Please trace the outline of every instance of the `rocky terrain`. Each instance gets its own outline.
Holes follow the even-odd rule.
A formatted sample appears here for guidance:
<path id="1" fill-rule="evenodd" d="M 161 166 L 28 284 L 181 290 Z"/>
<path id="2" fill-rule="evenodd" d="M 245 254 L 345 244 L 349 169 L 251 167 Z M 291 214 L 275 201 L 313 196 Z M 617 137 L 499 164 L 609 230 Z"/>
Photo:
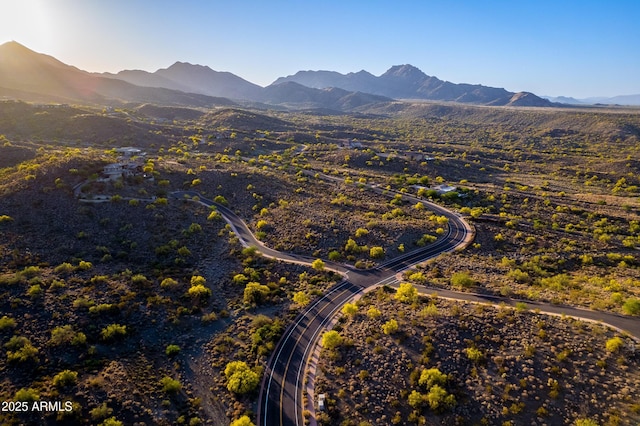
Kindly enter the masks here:
<path id="1" fill-rule="evenodd" d="M 323 349 L 315 392 L 327 395 L 327 409 L 318 416 L 320 424 L 475 424 L 479 425 L 510 424 L 569 424 L 578 419 L 592 419 L 598 424 L 636 424 L 640 419 L 640 406 L 636 397 L 640 382 L 640 362 L 635 341 L 601 325 L 539 314 L 527 310 L 464 304 L 438 299 L 422 298 L 411 303 L 403 303 L 394 299 L 394 293 L 381 289 L 358 302 L 357 314 L 343 315 L 335 329 L 343 337 L 343 344 L 333 350 Z M 385 325 L 391 320 L 398 321 L 397 331 L 385 331 Z"/>

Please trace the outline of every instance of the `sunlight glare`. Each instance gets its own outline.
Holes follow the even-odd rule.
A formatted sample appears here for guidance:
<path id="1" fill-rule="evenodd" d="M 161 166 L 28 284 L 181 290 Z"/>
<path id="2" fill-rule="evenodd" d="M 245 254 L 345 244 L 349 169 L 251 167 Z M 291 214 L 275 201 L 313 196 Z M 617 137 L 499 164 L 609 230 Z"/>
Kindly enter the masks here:
<path id="1" fill-rule="evenodd" d="M 40 49 L 46 49 L 51 47 L 56 36 L 51 20 L 50 11 L 51 3 L 44 0 L 4 0 L 0 2 L 0 17 L 2 17 L 2 25 L 0 25 L 0 43 L 14 40 L 24 45 L 37 47 Z"/>

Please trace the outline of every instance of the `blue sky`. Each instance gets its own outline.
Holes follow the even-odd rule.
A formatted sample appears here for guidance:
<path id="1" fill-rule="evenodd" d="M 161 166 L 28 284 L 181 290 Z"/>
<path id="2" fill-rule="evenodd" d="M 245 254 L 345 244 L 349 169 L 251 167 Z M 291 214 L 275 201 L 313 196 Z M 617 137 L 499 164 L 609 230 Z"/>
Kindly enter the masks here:
<path id="1" fill-rule="evenodd" d="M 411 63 L 429 75 L 457 83 L 476 83 L 505 88 L 512 91 L 530 91 L 540 95 L 609 96 L 640 93 L 640 0 L 479 1 L 397 0 L 338 1 L 190 0 L 0 0 L 0 43 L 15 40 L 38 52 L 45 53 L 85 70 L 116 72 L 123 69 L 143 69 L 149 71 L 165 68 L 177 60 L 206 65 L 218 71 L 229 71 L 263 86 L 282 76 L 301 70 L 333 70 L 345 73 L 364 69 L 378 76 L 393 65 Z"/>

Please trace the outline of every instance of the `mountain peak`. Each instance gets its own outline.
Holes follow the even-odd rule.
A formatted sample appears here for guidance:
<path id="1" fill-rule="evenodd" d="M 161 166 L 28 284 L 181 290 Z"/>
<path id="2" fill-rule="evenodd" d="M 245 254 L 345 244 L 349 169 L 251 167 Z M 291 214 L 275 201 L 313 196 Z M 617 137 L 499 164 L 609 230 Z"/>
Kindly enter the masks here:
<path id="1" fill-rule="evenodd" d="M 23 45 L 13 40 L 3 43 L 0 47 L 0 48 L 5 49 L 21 49 L 27 51 L 31 50 L 29 49 Z"/>
<path id="2" fill-rule="evenodd" d="M 169 67 L 168 70 L 179 70 L 177 69 L 186 70 L 190 69 L 195 70 L 202 70 L 213 71 L 212 69 L 207 66 L 196 64 L 192 64 L 188 62 L 185 62 L 177 61 Z"/>
<path id="3" fill-rule="evenodd" d="M 419 69 L 409 64 L 405 64 L 403 65 L 399 65 L 393 66 L 380 77 L 395 77 L 409 79 L 413 80 L 424 79 L 429 77 Z"/>
<path id="4" fill-rule="evenodd" d="M 0 45 L 0 52 L 6 55 L 16 55 L 25 56 L 34 55 L 38 55 L 38 53 L 15 41 L 10 41 Z"/>

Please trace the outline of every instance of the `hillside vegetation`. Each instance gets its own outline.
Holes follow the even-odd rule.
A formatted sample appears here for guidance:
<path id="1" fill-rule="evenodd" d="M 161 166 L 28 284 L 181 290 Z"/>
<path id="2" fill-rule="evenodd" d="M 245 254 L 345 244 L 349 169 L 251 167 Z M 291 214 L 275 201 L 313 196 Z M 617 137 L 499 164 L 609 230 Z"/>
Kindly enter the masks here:
<path id="1" fill-rule="evenodd" d="M 0 393 L 2 400 L 71 400 L 74 410 L 48 413 L 1 413 L 2 424 L 48 423 L 89 424 L 227 424 L 246 415 L 255 421 L 255 402 L 266 359 L 298 311 L 328 289 L 339 278 L 325 269 L 286 264 L 261 257 L 255 248 L 243 247 L 219 213 L 175 192 L 193 190 L 234 210 L 267 247 L 367 269 L 447 235 L 447 219 L 431 213 L 426 201 L 440 203 L 467 217 L 477 231 L 473 245 L 407 271 L 403 279 L 414 284 L 523 299 L 521 310 L 462 306 L 436 299 L 407 304 L 393 301 L 385 291 L 362 301 L 353 317 L 346 316 L 338 326 L 348 344 L 321 360 L 324 377 L 317 385 L 329 394 L 328 425 L 335 420 L 389 422 L 486 420 L 482 424 L 513 421 L 569 423 L 583 416 L 604 424 L 637 423 L 638 365 L 631 338 L 602 326 L 552 318 L 526 310 L 526 301 L 566 304 L 633 317 L 640 315 L 640 211 L 639 114 L 633 110 L 538 110 L 399 103 L 354 114 L 269 112 L 231 108 L 204 110 L 133 104 L 117 109 L 64 105 L 40 105 L 9 101 L 0 103 Z M 104 167 L 121 161 L 115 148 L 134 146 L 145 152 L 131 176 L 102 179 Z M 430 409 L 427 396 L 435 387 L 418 383 L 420 374 L 435 367 L 448 378 L 437 385 L 447 410 Z M 609 351 L 607 341 L 619 338 L 625 347 Z M 585 398 L 596 401 L 583 412 L 578 402 Z M 467 349 L 476 348 L 482 356 L 475 362 Z M 401 194 L 411 194 L 424 202 L 407 201 Z M 380 317 L 369 318 L 367 311 L 379 309 Z M 602 389 L 612 403 L 603 407 Z M 369 186 L 396 193 L 376 193 Z"/>

